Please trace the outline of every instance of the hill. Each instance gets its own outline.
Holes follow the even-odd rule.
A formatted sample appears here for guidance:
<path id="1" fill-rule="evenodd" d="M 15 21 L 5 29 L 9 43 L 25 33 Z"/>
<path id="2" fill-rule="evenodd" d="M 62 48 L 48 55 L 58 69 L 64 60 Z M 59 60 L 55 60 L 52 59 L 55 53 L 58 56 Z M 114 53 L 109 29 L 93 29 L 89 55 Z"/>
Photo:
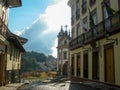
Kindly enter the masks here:
<path id="1" fill-rule="evenodd" d="M 45 71 L 54 70 L 55 72 L 57 65 L 56 57 L 55 59 L 54 57 L 50 55 L 46 56 L 44 53 L 40 53 L 32 51 L 31 52 L 27 52 L 22 55 L 22 67 L 21 68 L 22 72 L 29 72 L 38 70 L 43 71 Z"/>

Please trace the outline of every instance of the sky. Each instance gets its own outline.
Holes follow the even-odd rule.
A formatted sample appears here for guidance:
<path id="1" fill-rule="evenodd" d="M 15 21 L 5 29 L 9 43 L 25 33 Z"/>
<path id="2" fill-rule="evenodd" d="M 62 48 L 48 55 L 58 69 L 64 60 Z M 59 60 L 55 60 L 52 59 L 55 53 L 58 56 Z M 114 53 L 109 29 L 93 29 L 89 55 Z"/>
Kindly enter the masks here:
<path id="1" fill-rule="evenodd" d="M 57 57 L 57 48 L 56 50 L 57 44 L 57 36 L 61 28 L 61 25 L 66 26 L 64 25 L 68 25 L 69 30 L 70 28 L 70 23 L 71 15 L 70 17 L 71 12 L 70 8 L 67 4 L 68 0 L 30 0 L 27 2 L 28 0 L 22 0 L 22 6 L 20 7 L 14 8 L 10 8 L 9 19 L 9 21 L 8 26 L 11 31 L 16 34 L 23 37 L 28 39 L 28 41 L 24 46 L 24 47 L 26 50 L 27 51 L 34 51 L 47 54 L 48 55 L 52 55 L 55 57 Z"/>

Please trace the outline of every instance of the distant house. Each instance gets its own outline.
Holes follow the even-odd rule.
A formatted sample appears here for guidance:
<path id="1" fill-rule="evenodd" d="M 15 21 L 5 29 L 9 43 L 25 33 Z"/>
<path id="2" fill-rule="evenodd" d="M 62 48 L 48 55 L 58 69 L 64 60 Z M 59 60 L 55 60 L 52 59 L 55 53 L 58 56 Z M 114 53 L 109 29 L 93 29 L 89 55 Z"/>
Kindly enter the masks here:
<path id="1" fill-rule="evenodd" d="M 0 0 L 0 86 L 9 83 L 19 82 L 20 76 L 21 56 L 22 52 L 26 52 L 25 51 L 22 45 L 26 43 L 27 41 L 27 39 L 20 37 L 12 33 L 11 32 L 8 27 L 8 20 L 9 8 L 11 8 L 18 7 L 22 5 L 21 0 Z"/>
<path id="2" fill-rule="evenodd" d="M 58 73 L 54 71 L 50 71 L 48 72 L 49 78 L 54 78 L 57 74 Z"/>
<path id="3" fill-rule="evenodd" d="M 43 79 L 47 79 L 49 77 L 47 72 L 44 72 L 44 71 L 40 73 L 40 78 Z"/>

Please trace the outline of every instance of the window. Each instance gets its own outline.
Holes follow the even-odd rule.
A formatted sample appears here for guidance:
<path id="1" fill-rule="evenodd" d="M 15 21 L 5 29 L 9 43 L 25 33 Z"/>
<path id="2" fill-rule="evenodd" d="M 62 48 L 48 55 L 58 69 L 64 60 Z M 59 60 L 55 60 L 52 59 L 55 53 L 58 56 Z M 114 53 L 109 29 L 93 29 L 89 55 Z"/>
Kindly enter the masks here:
<path id="1" fill-rule="evenodd" d="M 74 23 L 74 16 L 72 14 L 71 21 L 72 26 Z"/>
<path id="2" fill-rule="evenodd" d="M 80 9 L 80 4 L 79 0 L 77 0 L 76 3 L 76 9 Z"/>
<path id="3" fill-rule="evenodd" d="M 73 26 L 74 22 L 74 6 L 72 4 L 71 13 L 71 17 L 72 15 L 71 19 L 71 23 Z"/>
<path id="4" fill-rule="evenodd" d="M 89 4 L 91 7 L 95 4 L 96 0 L 89 0 Z"/>
<path id="5" fill-rule="evenodd" d="M 68 44 L 67 43 L 67 40 L 64 40 L 64 45 Z"/>
<path id="6" fill-rule="evenodd" d="M 18 63 L 17 68 L 18 69 L 20 69 L 20 65 Z"/>
<path id="7" fill-rule="evenodd" d="M 83 20 L 82 24 L 83 28 L 82 26 L 83 30 L 83 33 L 85 33 L 89 30 L 88 27 L 87 17 L 86 16 Z"/>
<path id="8" fill-rule="evenodd" d="M 15 59 L 15 52 L 16 54 L 15 48 L 14 46 L 13 55 L 13 59 L 15 62 L 16 57 Z"/>
<path id="9" fill-rule="evenodd" d="M 80 27 L 80 23 L 78 23 L 77 25 L 76 34 L 77 32 L 77 37 L 81 34 Z"/>
<path id="10" fill-rule="evenodd" d="M 76 36 L 75 29 L 73 27 L 72 32 L 72 38 L 74 39 Z"/>
<path id="11" fill-rule="evenodd" d="M 10 48 L 10 60 L 12 60 L 12 53 L 13 49 L 12 51 L 12 45 Z"/>
<path id="12" fill-rule="evenodd" d="M 87 1 L 86 0 L 82 0 L 82 13 L 84 14 L 87 10 Z"/>
<path id="13" fill-rule="evenodd" d="M 91 15 L 95 25 L 97 24 L 97 15 L 96 10 L 93 10 L 91 13 Z"/>
<path id="14" fill-rule="evenodd" d="M 94 29 L 95 24 L 96 26 L 98 22 L 97 21 L 97 16 L 96 9 L 91 12 L 91 16 L 93 20 L 93 25 L 91 25 L 92 30 L 93 29 L 95 35 L 97 32 L 95 31 L 97 31 L 95 27 Z M 92 27 L 93 27 L 94 28 L 92 28 Z"/>
<path id="15" fill-rule="evenodd" d="M 109 16 L 107 12 L 106 7 L 105 8 L 104 4 L 102 4 L 102 8 L 103 16 L 103 20 L 105 20 L 105 24 L 104 22 L 105 26 L 104 24 L 106 30 L 109 30 L 111 24 L 110 19 L 107 19 Z M 109 6 L 110 4 L 109 0 L 108 0 L 106 2 Z"/>
<path id="16" fill-rule="evenodd" d="M 118 0 L 118 5 L 120 11 L 120 0 Z"/>
<path id="17" fill-rule="evenodd" d="M 64 59 L 67 59 L 67 52 L 65 51 L 64 50 L 63 55 Z"/>
<path id="18" fill-rule="evenodd" d="M 74 15 L 74 5 L 70 6 L 72 7 L 71 10 L 71 15 Z"/>
<path id="19" fill-rule="evenodd" d="M 77 0 L 76 3 L 76 20 L 78 20 L 80 16 L 80 4 L 79 0 Z"/>
<path id="20" fill-rule="evenodd" d="M 97 16 L 96 9 L 95 10 L 94 9 L 91 13 L 89 9 L 89 29 L 93 28 L 97 23 Z"/>
<path id="21" fill-rule="evenodd" d="M 105 19 L 109 17 L 109 15 L 108 14 L 105 6 L 103 2 L 102 5 L 103 15 L 103 19 Z M 105 3 L 107 3 L 107 5 L 110 5 L 110 1 L 109 0 L 105 0 Z"/>

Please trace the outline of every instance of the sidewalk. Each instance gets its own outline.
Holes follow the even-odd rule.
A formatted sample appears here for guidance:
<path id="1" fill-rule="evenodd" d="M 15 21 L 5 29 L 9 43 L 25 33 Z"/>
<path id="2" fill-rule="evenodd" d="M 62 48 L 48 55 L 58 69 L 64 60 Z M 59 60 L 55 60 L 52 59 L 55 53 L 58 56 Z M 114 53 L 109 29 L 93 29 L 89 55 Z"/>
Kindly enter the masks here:
<path id="1" fill-rule="evenodd" d="M 17 90 L 21 85 L 22 87 L 23 83 L 15 83 L 13 84 L 8 84 L 5 86 L 0 86 L 0 90 Z"/>
<path id="2" fill-rule="evenodd" d="M 90 81 L 82 81 L 84 82 L 79 82 L 80 84 L 85 85 L 90 87 L 97 88 L 103 90 L 120 90 L 120 86 L 112 85 L 107 84 L 103 83 L 96 82 L 92 81 L 94 82 Z"/>
<path id="3" fill-rule="evenodd" d="M 63 77 L 59 80 L 66 82 L 67 83 L 78 83 L 85 86 L 96 88 L 102 90 L 120 90 L 120 86 L 118 85 L 108 83 L 98 82 L 90 80 L 82 80 L 76 79 L 78 80 L 72 81 L 72 80 L 65 77 Z"/>
<path id="4" fill-rule="evenodd" d="M 100 81 L 87 79 L 78 77 L 73 77 L 71 78 L 70 79 L 71 83 L 79 83 L 83 85 L 85 85 L 90 87 L 97 88 L 101 90 L 120 90 L 120 85 L 112 84 L 114 83 L 102 82 Z"/>

